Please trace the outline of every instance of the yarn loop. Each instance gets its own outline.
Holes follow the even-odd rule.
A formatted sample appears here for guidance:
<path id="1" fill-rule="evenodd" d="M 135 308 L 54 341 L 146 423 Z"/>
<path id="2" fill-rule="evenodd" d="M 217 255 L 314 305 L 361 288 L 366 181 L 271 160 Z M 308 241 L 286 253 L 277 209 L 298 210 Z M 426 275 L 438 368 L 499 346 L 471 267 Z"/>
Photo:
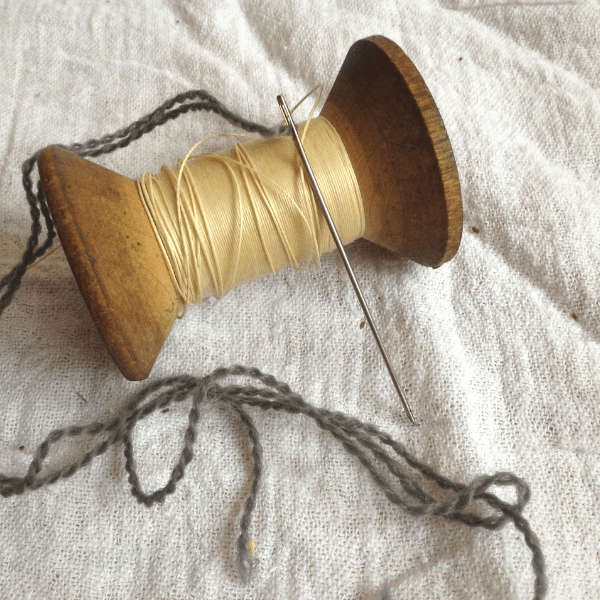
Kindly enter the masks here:
<path id="1" fill-rule="evenodd" d="M 202 402 L 219 402 L 229 406 L 241 421 L 252 446 L 253 471 L 251 491 L 244 504 L 237 545 L 237 567 L 243 581 L 249 581 L 255 562 L 248 548 L 252 512 L 255 508 L 263 469 L 262 452 L 258 431 L 246 409 L 251 407 L 303 415 L 314 420 L 319 427 L 330 434 L 363 465 L 390 502 L 414 517 L 440 517 L 474 527 L 496 530 L 511 521 L 523 535 L 526 544 L 532 552 L 532 566 L 536 576 L 534 599 L 539 600 L 544 597 L 547 587 L 544 560 L 539 541 L 522 513 L 530 497 L 530 489 L 525 481 L 508 472 L 499 472 L 493 475 L 477 477 L 468 485 L 453 482 L 418 460 L 400 443 L 375 427 L 343 413 L 318 408 L 307 402 L 285 384 L 255 368 L 235 366 L 217 369 L 205 377 L 181 376 L 160 380 L 147 385 L 134 396 L 123 415 L 85 426 L 76 426 L 51 432 L 35 452 L 27 473 L 24 478 L 0 476 L 0 495 L 8 497 L 70 477 L 114 444 L 123 443 L 126 469 L 133 497 L 148 507 L 174 493 L 194 455 L 193 451 Z M 131 436 L 136 425 L 155 411 L 191 399 L 188 423 L 184 436 L 184 446 L 165 486 L 153 492 L 144 492 L 138 477 Z M 95 436 L 108 433 L 106 438 L 71 464 L 47 475 L 39 476 L 51 446 L 65 437 Z M 454 492 L 450 500 L 440 501 L 428 492 L 406 466 L 442 490 Z M 518 498 L 515 503 L 505 502 L 489 490 L 494 486 L 513 487 Z M 491 516 L 479 516 L 476 512 L 466 511 L 476 501 L 482 501 L 497 512 Z M 227 377 L 249 377 L 256 385 L 221 384 Z"/>

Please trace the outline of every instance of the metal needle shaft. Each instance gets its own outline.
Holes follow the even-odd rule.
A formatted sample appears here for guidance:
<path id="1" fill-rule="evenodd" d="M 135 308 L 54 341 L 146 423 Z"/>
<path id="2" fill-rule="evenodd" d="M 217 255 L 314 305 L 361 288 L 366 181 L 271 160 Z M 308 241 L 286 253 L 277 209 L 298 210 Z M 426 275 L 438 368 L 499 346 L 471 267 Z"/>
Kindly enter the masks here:
<path id="1" fill-rule="evenodd" d="M 325 219 L 344 264 L 364 313 L 366 319 L 371 329 L 392 380 L 394 386 L 398 394 L 406 414 L 409 419 L 414 425 L 418 425 L 410 407 L 401 390 L 388 357 L 376 328 L 358 282 L 351 266 L 321 192 L 305 152 L 296 127 L 284 97 L 280 94 L 277 99 L 284 118 L 292 132 L 293 138 L 316 196 L 323 212 Z"/>

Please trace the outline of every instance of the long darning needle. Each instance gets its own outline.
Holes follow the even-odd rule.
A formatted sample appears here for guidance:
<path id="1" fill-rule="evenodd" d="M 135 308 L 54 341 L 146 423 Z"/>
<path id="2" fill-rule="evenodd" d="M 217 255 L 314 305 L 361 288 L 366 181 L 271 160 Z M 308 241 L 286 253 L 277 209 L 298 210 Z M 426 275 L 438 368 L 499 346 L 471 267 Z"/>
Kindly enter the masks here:
<path id="1" fill-rule="evenodd" d="M 313 189 L 322 209 L 326 221 L 349 276 L 368 323 L 371 329 L 390 375 L 394 386 L 398 394 L 406 414 L 409 419 L 414 425 L 418 424 L 401 390 L 386 352 L 370 313 L 358 282 L 351 266 L 321 192 L 305 152 L 296 127 L 284 97 L 280 94 L 277 99 L 286 123 L 291 129 L 294 141 L 312 185 Z"/>

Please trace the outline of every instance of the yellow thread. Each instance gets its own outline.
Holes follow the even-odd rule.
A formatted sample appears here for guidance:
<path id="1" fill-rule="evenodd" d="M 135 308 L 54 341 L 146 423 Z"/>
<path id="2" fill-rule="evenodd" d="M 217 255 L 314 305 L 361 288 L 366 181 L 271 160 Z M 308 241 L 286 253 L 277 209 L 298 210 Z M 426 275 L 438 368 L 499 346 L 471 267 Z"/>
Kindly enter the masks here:
<path id="1" fill-rule="evenodd" d="M 35 262 L 32 264 L 28 266 L 26 270 L 29 270 L 35 267 L 40 263 L 45 260 L 56 251 L 63 246 L 60 242 L 59 244 L 55 246 L 52 250 L 48 251 L 40 258 Z"/>
<path id="2" fill-rule="evenodd" d="M 248 549 L 251 555 L 253 555 L 255 550 L 255 542 L 253 537 L 248 544 Z"/>
<path id="3" fill-rule="evenodd" d="M 137 183 L 140 194 L 161 248 L 174 285 L 187 307 L 208 295 L 222 297 L 234 286 L 285 267 L 304 268 L 311 260 L 319 267 L 319 256 L 335 247 L 291 138 L 283 137 L 244 144 L 236 143 L 233 148 L 224 152 L 190 155 L 203 141 L 195 145 L 175 171 L 165 166 L 158 175 L 144 174 Z M 337 133 L 327 120 L 320 116 L 301 127 L 306 151 L 343 243 L 347 244 L 361 236 L 364 231 L 364 213 L 359 188 L 347 154 Z"/>

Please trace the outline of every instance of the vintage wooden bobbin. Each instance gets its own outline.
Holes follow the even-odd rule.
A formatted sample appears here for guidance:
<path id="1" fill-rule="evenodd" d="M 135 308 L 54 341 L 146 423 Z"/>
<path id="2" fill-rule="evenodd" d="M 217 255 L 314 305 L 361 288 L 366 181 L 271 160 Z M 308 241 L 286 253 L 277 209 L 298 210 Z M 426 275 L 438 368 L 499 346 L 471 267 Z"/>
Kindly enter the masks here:
<path id="1" fill-rule="evenodd" d="M 357 178 L 365 210 L 366 229 L 363 237 L 403 257 L 427 266 L 436 267 L 451 259 L 458 250 L 462 228 L 462 209 L 459 180 L 452 149 L 442 120 L 432 97 L 416 67 L 396 44 L 380 35 L 355 42 L 350 50 L 321 113 L 333 126 L 341 138 Z M 106 169 L 57 146 L 48 146 L 38 160 L 41 181 L 63 247 L 82 294 L 111 355 L 124 376 L 132 381 L 147 378 L 182 305 L 181 299 L 175 290 L 157 240 L 133 180 Z"/>

